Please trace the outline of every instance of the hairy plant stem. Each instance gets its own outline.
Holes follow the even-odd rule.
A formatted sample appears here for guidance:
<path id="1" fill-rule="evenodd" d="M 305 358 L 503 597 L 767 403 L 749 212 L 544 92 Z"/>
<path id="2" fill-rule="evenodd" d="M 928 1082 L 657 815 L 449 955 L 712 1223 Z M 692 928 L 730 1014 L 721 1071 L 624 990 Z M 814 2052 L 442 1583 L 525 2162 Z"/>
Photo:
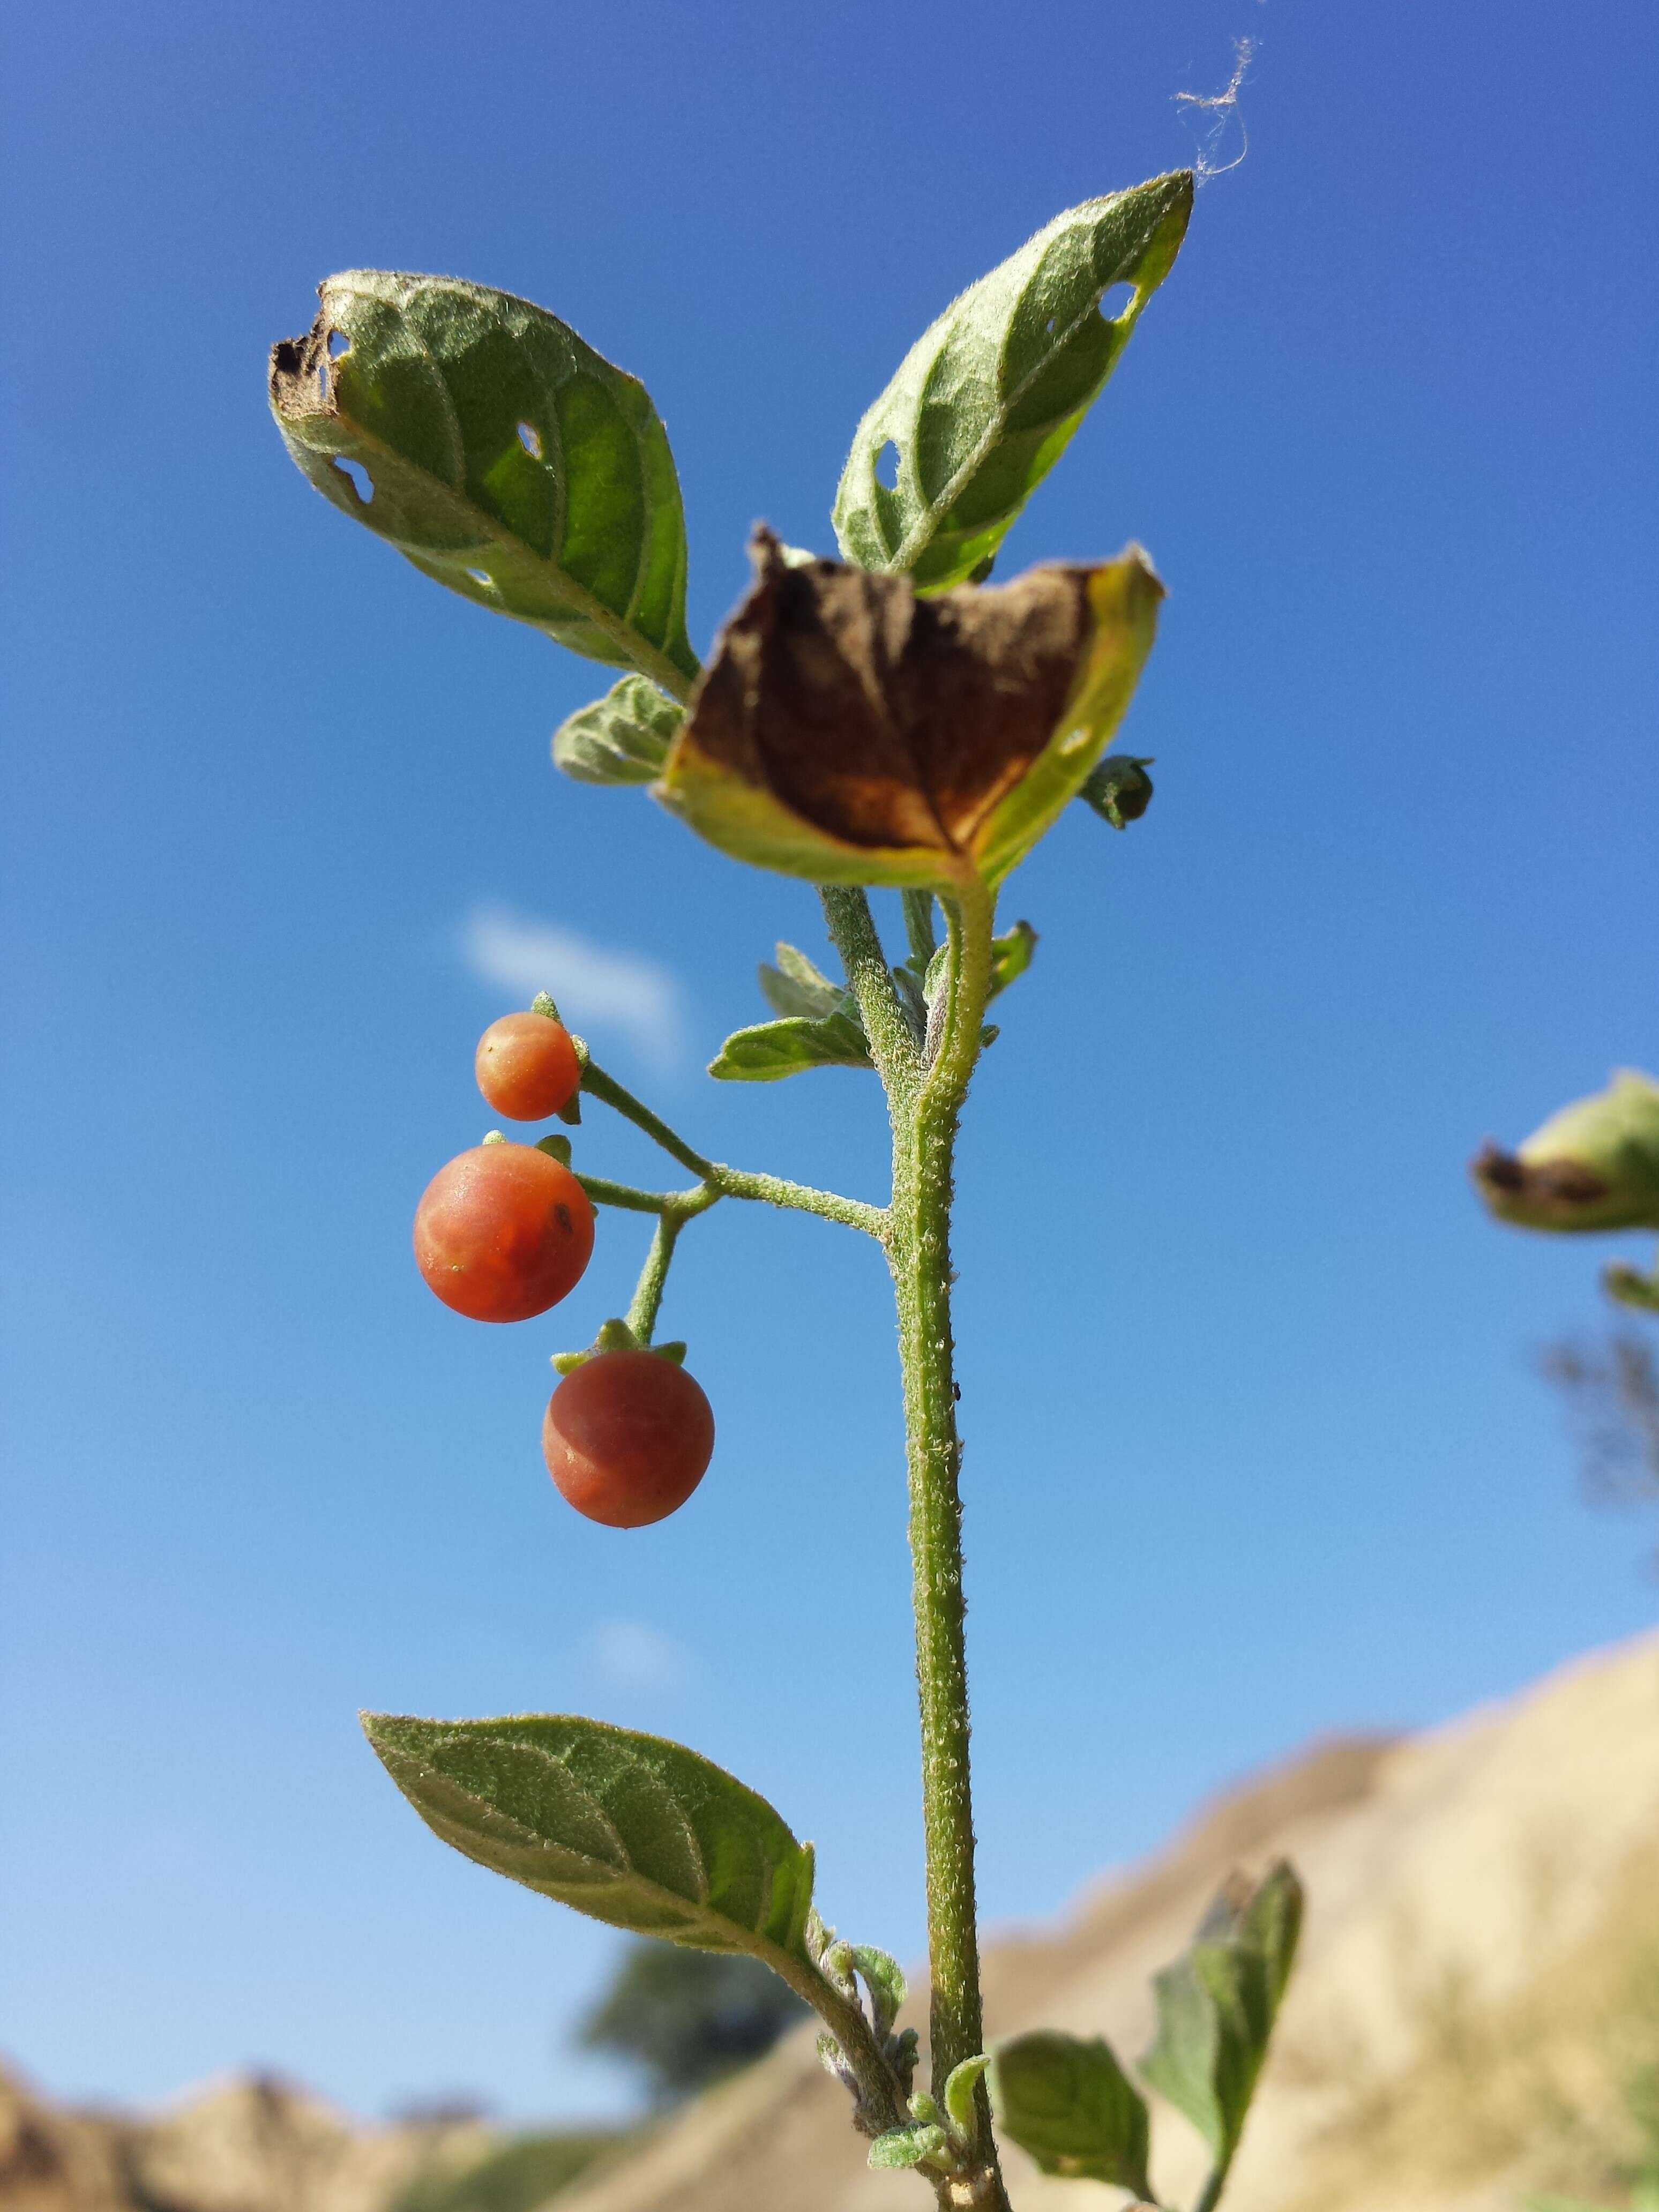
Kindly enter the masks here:
<path id="1" fill-rule="evenodd" d="M 906 1421 L 931 1981 L 930 2039 L 933 2095 L 941 2101 L 952 2068 L 984 2049 L 975 1881 L 957 1435 L 951 1322 L 950 1231 L 955 1134 L 975 1060 L 989 987 L 994 897 L 974 884 L 945 901 L 950 951 L 935 1056 L 925 1066 L 905 1019 L 863 892 L 825 889 L 823 902 L 887 1092 L 893 1136 L 893 1191 L 886 1246 L 895 1288 Z M 976 2091 L 974 2141 L 968 2170 L 935 2183 L 941 2204 L 1007 2212 L 982 2080 Z"/>

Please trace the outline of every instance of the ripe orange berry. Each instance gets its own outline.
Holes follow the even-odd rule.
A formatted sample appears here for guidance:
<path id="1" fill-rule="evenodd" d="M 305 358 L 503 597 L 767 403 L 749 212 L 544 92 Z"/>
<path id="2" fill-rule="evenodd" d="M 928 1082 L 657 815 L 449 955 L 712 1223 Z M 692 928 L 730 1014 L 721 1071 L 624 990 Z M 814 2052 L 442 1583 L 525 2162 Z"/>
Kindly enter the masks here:
<path id="1" fill-rule="evenodd" d="M 414 1232 L 415 1255 L 426 1283 L 446 1304 L 473 1319 L 501 1322 L 525 1320 L 549 1310 L 574 1288 L 588 1263 L 593 1245 L 594 1220 L 592 1205 L 571 1170 L 535 1147 L 501 1141 L 474 1147 L 449 1162 L 429 1183 L 417 1207 Z"/>
<path id="2" fill-rule="evenodd" d="M 579 1090 L 581 1071 L 572 1039 L 562 1024 L 550 1017 L 532 1012 L 510 1013 L 490 1024 L 478 1042 L 475 1063 L 478 1087 L 491 1108 L 508 1118 L 526 1121 L 545 1119 L 559 1112 Z"/>
<path id="3" fill-rule="evenodd" d="M 568 1502 L 588 1518 L 610 1527 L 636 1528 L 659 1521 L 676 1510 L 693 1493 L 710 1462 L 714 1441 L 714 1420 L 707 1396 L 692 1376 L 663 1356 L 646 1349 L 623 1349 L 594 1354 L 562 1380 L 551 1395 L 543 1425 L 544 1454 L 554 1482 Z"/>

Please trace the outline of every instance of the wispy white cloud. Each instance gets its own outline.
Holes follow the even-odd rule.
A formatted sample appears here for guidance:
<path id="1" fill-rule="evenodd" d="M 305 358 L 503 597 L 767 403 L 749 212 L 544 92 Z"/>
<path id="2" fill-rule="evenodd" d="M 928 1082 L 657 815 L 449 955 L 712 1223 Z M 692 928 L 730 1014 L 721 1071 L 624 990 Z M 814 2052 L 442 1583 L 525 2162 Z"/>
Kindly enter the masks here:
<path id="1" fill-rule="evenodd" d="M 611 1684 L 621 1688 L 659 1691 L 685 1686 L 696 1675 L 696 1660 L 684 1648 L 643 1623 L 617 1621 L 602 1625 L 592 1635 L 592 1653 L 600 1671 Z"/>
<path id="2" fill-rule="evenodd" d="M 462 951 L 468 965 L 480 980 L 511 991 L 526 1005 L 540 991 L 550 992 L 571 1024 L 582 1031 L 623 1033 L 641 1053 L 665 1068 L 683 1058 L 686 1018 L 680 986 L 669 970 L 651 959 L 599 945 L 562 927 L 493 904 L 473 908 L 462 927 Z"/>

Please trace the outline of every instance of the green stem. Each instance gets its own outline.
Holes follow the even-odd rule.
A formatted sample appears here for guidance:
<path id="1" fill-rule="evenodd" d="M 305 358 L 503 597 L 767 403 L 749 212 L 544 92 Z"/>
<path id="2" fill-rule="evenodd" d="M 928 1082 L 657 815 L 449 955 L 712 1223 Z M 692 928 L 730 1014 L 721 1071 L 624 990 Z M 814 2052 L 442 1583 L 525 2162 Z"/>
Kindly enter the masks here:
<path id="1" fill-rule="evenodd" d="M 994 898 L 976 884 L 945 901 L 951 959 L 933 1064 L 915 1074 L 889 1091 L 894 1138 L 894 1190 L 888 1248 L 896 1301 L 906 1419 L 930 1958 L 932 2086 L 940 2101 L 953 2067 L 984 2049 L 976 1919 L 959 1475 L 951 1300 L 950 1232 L 955 1137 L 978 1044 L 989 987 Z M 973 2169 L 953 2185 L 960 2193 L 947 2200 L 1007 2212 L 982 2081 L 976 2094 Z"/>
<path id="2" fill-rule="evenodd" d="M 653 1112 L 584 1054 L 580 1085 L 581 1091 L 608 1104 L 649 1137 L 679 1164 L 701 1178 L 708 1178 L 714 1164 L 694 1149 Z"/>
<path id="3" fill-rule="evenodd" d="M 890 1221 L 887 1209 L 769 1175 L 735 1170 L 716 1163 L 709 1176 L 720 1195 L 769 1203 L 782 1208 L 808 1212 L 864 1231 L 884 1243 Z"/>
<path id="4" fill-rule="evenodd" d="M 888 1096 L 890 1109 L 913 1096 L 921 1080 L 921 1063 L 863 889 L 855 887 L 820 886 L 820 895 L 828 927 L 859 1007 L 873 1060 Z"/>
<path id="5" fill-rule="evenodd" d="M 592 1203 L 610 1206 L 619 1209 L 659 1215 L 673 1208 L 680 1197 L 687 1194 L 659 1193 L 641 1189 L 605 1178 L 579 1173 L 576 1179 Z"/>
<path id="6" fill-rule="evenodd" d="M 669 1207 L 659 1214 L 648 1252 L 626 1320 L 640 1345 L 650 1344 L 676 1243 L 689 1215 L 677 1207 Z"/>

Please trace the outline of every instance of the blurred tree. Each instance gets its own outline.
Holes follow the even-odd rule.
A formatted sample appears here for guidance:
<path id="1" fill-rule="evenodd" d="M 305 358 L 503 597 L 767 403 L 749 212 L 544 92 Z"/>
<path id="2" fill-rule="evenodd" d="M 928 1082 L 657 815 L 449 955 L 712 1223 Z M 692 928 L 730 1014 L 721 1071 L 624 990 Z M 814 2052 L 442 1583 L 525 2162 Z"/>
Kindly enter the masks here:
<path id="1" fill-rule="evenodd" d="M 580 2029 L 579 2042 L 586 2048 L 619 2056 L 645 2070 L 653 2102 L 665 2105 L 691 2095 L 764 2054 L 808 2009 L 801 2001 L 757 1960 L 692 1950 L 648 1939 L 630 1945 L 608 1992 Z"/>
<path id="2" fill-rule="evenodd" d="M 1580 1447 L 1586 1491 L 1595 1502 L 1629 1508 L 1659 1505 L 1659 1365 L 1650 1341 L 1632 1332 L 1619 1331 L 1595 1342 L 1565 1340 L 1546 1346 L 1539 1357 L 1539 1371 L 1563 1394 Z"/>
<path id="3" fill-rule="evenodd" d="M 390 2212 L 533 2212 L 571 2183 L 600 2156 L 627 2143 L 626 2130 L 580 2129 L 518 2137 L 491 2149 L 458 2171 L 440 2162 L 410 2183 L 394 2201 Z"/>

